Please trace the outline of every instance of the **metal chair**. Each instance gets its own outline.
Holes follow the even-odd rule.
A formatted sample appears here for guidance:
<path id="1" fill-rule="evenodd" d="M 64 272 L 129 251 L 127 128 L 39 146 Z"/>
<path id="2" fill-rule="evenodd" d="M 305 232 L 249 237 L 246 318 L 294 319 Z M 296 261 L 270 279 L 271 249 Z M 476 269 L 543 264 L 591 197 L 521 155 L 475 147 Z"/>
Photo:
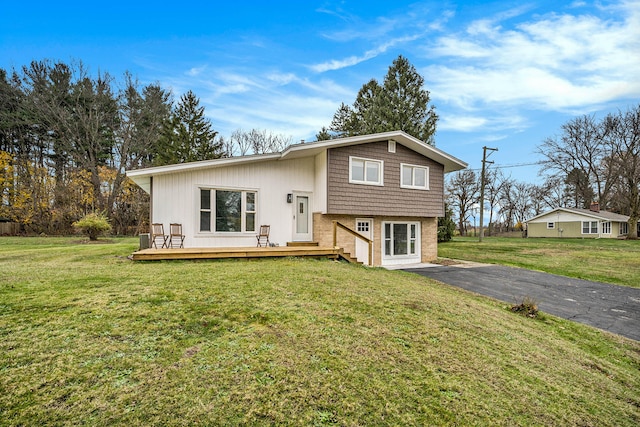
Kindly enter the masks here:
<path id="1" fill-rule="evenodd" d="M 161 243 L 161 248 L 168 248 L 167 242 L 168 243 L 169 236 L 164 234 L 164 229 L 163 224 L 159 223 L 153 223 L 151 233 L 151 246 L 158 249 L 157 244 L 159 240 Z"/>
<path id="2" fill-rule="evenodd" d="M 262 246 L 266 247 L 270 246 L 269 237 L 270 229 L 270 225 L 260 225 L 260 230 L 258 235 L 256 235 L 257 241 L 257 247 L 262 247 Z"/>
<path id="3" fill-rule="evenodd" d="M 170 229 L 169 242 L 167 247 L 174 248 L 176 244 L 180 248 L 184 248 L 184 241 L 185 237 L 182 233 L 182 224 L 174 223 L 170 223 Z"/>

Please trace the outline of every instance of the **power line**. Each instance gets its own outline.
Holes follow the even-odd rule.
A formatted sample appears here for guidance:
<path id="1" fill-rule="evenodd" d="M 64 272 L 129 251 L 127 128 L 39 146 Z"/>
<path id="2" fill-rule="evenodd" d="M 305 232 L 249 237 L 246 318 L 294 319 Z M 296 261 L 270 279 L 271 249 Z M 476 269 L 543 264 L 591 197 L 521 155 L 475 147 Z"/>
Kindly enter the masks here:
<path id="1" fill-rule="evenodd" d="M 491 169 L 498 169 L 511 168 L 529 166 L 536 165 L 540 165 L 544 163 L 539 161 L 540 162 L 525 163 L 506 165 L 497 165 L 491 166 Z M 481 167 L 476 169 L 469 169 L 472 171 L 481 171 Z"/>

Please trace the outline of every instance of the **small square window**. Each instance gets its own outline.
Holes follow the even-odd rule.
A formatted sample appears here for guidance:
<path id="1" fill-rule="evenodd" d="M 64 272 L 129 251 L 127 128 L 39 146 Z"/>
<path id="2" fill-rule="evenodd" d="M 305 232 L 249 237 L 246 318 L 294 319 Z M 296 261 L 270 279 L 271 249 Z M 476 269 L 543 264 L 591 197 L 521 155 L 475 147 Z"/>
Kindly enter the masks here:
<path id="1" fill-rule="evenodd" d="M 555 223 L 553 222 L 548 222 L 547 225 L 547 229 L 554 229 L 555 227 Z"/>

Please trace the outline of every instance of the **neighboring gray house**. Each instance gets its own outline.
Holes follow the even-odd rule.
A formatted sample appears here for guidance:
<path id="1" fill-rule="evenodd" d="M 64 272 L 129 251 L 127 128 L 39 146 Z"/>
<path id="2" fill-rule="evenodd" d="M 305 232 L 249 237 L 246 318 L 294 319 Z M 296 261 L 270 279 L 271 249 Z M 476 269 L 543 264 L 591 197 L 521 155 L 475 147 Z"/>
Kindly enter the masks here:
<path id="1" fill-rule="evenodd" d="M 593 203 L 589 209 L 567 208 L 557 208 L 527 220 L 527 237 L 555 237 L 578 238 L 622 238 L 628 234 L 628 226 L 629 216 L 599 210 L 599 203 Z"/>
<path id="2" fill-rule="evenodd" d="M 401 131 L 382 133 L 292 145 L 280 153 L 235 157 L 128 171 L 126 175 L 151 195 L 151 222 L 168 224 L 173 222 L 182 223 L 186 247 L 224 247 L 255 246 L 256 229 L 263 223 L 271 226 L 270 241 L 283 245 L 292 242 L 316 242 L 321 246 L 332 247 L 333 220 L 337 221 L 373 240 L 373 265 L 381 265 L 431 261 L 437 257 L 437 218 L 444 215 L 444 173 L 465 169 L 466 163 Z M 342 246 L 366 263 L 368 259 L 367 247 L 361 247 L 359 239 L 349 238 Z"/>

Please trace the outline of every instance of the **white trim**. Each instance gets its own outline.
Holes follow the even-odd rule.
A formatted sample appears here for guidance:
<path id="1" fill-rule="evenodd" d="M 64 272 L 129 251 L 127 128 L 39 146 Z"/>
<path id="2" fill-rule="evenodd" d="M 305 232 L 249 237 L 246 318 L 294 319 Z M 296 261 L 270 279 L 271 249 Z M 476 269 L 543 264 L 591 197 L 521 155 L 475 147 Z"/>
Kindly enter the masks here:
<path id="1" fill-rule="evenodd" d="M 391 139 L 389 140 L 388 141 L 388 152 L 391 153 L 396 153 L 396 141 L 395 141 Z"/>
<path id="2" fill-rule="evenodd" d="M 384 186 L 384 161 L 375 159 L 366 158 L 354 156 L 349 156 L 349 183 L 356 184 L 367 185 L 380 186 Z M 367 165 L 371 163 L 378 164 L 378 180 L 374 182 L 375 181 L 367 181 Z M 363 180 L 358 180 L 353 178 L 353 161 L 363 161 Z"/>
<path id="3" fill-rule="evenodd" d="M 283 152 L 266 154 L 234 157 L 147 168 L 126 171 L 126 175 L 147 192 L 151 192 L 149 179 L 153 176 L 182 172 L 256 162 L 284 160 L 302 157 L 312 157 L 330 148 L 363 144 L 391 139 L 418 153 L 443 165 L 445 173 L 460 170 L 466 168 L 468 164 L 443 151 L 401 131 L 390 131 L 381 133 L 292 145 L 286 148 Z"/>
<path id="4" fill-rule="evenodd" d="M 401 163 L 400 166 L 400 187 L 410 189 L 429 190 L 429 167 L 424 165 L 417 165 L 413 164 Z M 425 186 L 419 186 L 415 185 L 416 176 L 415 173 L 418 170 L 424 170 L 425 176 Z M 412 184 L 408 185 L 403 183 L 404 173 L 405 168 L 411 168 L 411 178 Z"/>
<path id="5" fill-rule="evenodd" d="M 581 221 L 581 234 L 586 235 L 595 235 L 599 234 L 599 221 L 593 221 L 590 220 L 586 221 Z M 587 223 L 588 225 L 588 230 L 589 230 L 586 234 L 584 231 L 584 224 Z M 596 223 L 595 232 L 591 231 L 593 230 L 593 223 Z"/>
<path id="6" fill-rule="evenodd" d="M 401 264 L 415 262 L 420 262 L 421 258 L 421 225 L 420 221 L 383 221 L 381 224 L 381 257 L 383 265 L 397 264 Z M 407 254 L 403 255 L 387 255 L 385 244 L 387 239 L 386 230 L 386 226 L 387 224 L 391 225 L 391 230 L 393 233 L 393 225 L 400 224 L 407 225 Z M 414 237 L 415 251 L 413 254 L 409 253 L 410 249 L 410 240 L 411 225 L 415 225 L 415 239 Z"/>
<path id="7" fill-rule="evenodd" d="M 195 211 L 196 221 L 196 226 L 195 233 L 196 237 L 218 237 L 249 236 L 255 234 L 258 226 L 259 204 L 259 193 L 258 189 L 242 188 L 220 187 L 209 185 L 196 185 L 196 195 L 195 199 L 196 207 Z M 241 195 L 240 223 L 241 231 L 220 231 L 216 230 L 216 191 L 239 192 Z M 204 211 L 210 212 L 210 231 L 201 231 L 201 213 L 204 209 L 201 209 L 201 194 L 202 190 L 208 190 L 210 193 L 210 208 Z M 254 230 L 247 230 L 246 227 L 246 201 L 247 193 L 255 193 L 255 200 L 254 221 Z"/>

